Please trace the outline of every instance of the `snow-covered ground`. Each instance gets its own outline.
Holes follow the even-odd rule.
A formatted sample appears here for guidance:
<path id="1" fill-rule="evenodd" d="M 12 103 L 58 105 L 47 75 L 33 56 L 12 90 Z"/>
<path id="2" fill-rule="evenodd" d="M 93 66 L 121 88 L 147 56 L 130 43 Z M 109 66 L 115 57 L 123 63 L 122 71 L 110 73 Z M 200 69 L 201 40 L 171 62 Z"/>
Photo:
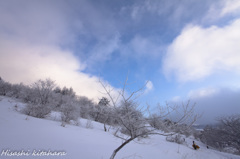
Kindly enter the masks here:
<path id="1" fill-rule="evenodd" d="M 70 159 L 108 159 L 111 155 L 112 151 L 122 143 L 121 139 L 114 137 L 111 132 L 104 132 L 102 123 L 90 122 L 84 119 L 80 119 L 80 126 L 70 125 L 66 125 L 66 127 L 62 127 L 60 121 L 57 121 L 58 118 L 56 113 L 51 116 L 55 121 L 47 119 L 40 119 L 32 117 L 27 117 L 26 115 L 19 113 L 17 110 L 25 105 L 13 99 L 0 96 L 0 159 Z M 240 159 L 240 156 L 219 152 L 211 149 L 207 149 L 205 145 L 199 142 L 196 143 L 201 147 L 200 150 L 193 150 L 191 146 L 192 142 L 191 138 L 186 139 L 186 145 L 180 145 L 175 143 L 167 142 L 164 136 L 150 136 L 152 137 L 133 142 L 127 145 L 116 155 L 116 159 L 197 159 Z M 19 152 L 20 156 L 7 156 L 11 152 Z M 51 153 L 55 153 L 56 154 L 47 156 L 49 149 Z M 92 125 L 92 128 L 85 128 L 88 124 Z M 40 156 L 36 156 L 42 152 L 46 152 Z"/>

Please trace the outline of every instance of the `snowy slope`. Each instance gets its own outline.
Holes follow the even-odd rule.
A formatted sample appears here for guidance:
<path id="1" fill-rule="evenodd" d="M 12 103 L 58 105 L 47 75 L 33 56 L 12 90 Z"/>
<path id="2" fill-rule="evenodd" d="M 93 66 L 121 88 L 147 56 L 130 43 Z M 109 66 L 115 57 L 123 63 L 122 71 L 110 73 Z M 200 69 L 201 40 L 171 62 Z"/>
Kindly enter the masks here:
<path id="1" fill-rule="evenodd" d="M 9 159 L 36 159 L 79 159 L 108 159 L 115 148 L 120 145 L 122 141 L 114 136 L 109 132 L 104 132 L 102 124 L 98 123 L 92 122 L 93 128 L 87 130 L 86 126 L 87 120 L 81 119 L 79 126 L 69 125 L 65 127 L 60 126 L 62 122 L 28 117 L 16 111 L 15 105 L 18 105 L 18 108 L 25 105 L 12 99 L 3 97 L 0 96 L 0 159 L 8 158 Z M 240 156 L 220 152 L 210 149 L 206 149 L 204 145 L 198 142 L 201 148 L 200 150 L 196 151 L 191 148 L 192 139 L 187 139 L 187 145 L 180 145 L 173 143 L 167 142 L 163 136 L 153 136 L 143 140 L 130 143 L 125 147 L 116 155 L 116 159 L 160 159 L 158 158 L 167 159 L 240 159 Z M 60 155 L 48 156 L 44 155 L 40 156 L 34 156 L 35 152 L 48 152 L 49 149 L 53 154 L 54 152 L 67 153 L 61 157 Z M 29 156 L 24 155 L 16 156 L 7 156 L 6 150 L 13 152 L 22 152 L 29 153 Z"/>

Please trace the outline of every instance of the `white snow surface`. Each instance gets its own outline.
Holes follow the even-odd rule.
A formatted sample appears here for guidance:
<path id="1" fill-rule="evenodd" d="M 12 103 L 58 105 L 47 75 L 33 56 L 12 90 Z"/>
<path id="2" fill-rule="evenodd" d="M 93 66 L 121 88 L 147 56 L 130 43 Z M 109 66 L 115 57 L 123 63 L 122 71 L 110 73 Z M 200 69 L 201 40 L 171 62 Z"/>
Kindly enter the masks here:
<path id="1" fill-rule="evenodd" d="M 80 119 L 80 123 L 78 126 L 74 125 L 65 125 L 67 126 L 62 128 L 58 113 L 53 113 L 46 119 L 39 119 L 21 114 L 18 110 L 26 105 L 13 99 L 0 96 L 0 159 L 108 159 L 111 155 L 114 149 L 115 149 L 122 143 L 122 139 L 116 138 L 113 134 L 113 130 L 109 132 L 104 132 L 102 123 L 91 122 L 92 127 L 90 128 L 86 128 L 86 124 L 90 122 L 84 119 Z M 191 159 L 240 159 L 240 156 L 221 152 L 211 149 L 207 149 L 203 143 L 196 141 L 201 148 L 197 151 L 192 148 L 192 138 L 186 138 L 186 144 L 180 145 L 175 143 L 167 142 L 164 136 L 155 135 L 138 141 L 131 142 L 118 152 L 115 158 L 118 159 Z M 46 156 L 48 155 L 36 156 L 33 155 L 34 150 L 37 151 L 65 152 L 67 155 L 59 156 Z M 9 156 L 5 153 L 7 150 L 13 152 L 29 152 L 29 156 L 24 155 L 16 156 Z"/>

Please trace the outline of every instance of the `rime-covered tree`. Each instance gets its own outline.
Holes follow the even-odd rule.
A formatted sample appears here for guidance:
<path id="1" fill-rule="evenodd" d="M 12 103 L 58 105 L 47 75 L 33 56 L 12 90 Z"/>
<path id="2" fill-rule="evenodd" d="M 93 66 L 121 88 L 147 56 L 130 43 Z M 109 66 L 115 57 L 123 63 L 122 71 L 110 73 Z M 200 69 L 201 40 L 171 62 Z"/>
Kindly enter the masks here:
<path id="1" fill-rule="evenodd" d="M 9 91 L 10 93 L 11 88 L 11 84 L 7 82 L 6 82 L 2 79 L 0 79 L 0 95 L 6 96 Z"/>
<path id="2" fill-rule="evenodd" d="M 56 86 L 54 82 L 50 79 L 45 79 L 47 80 L 39 80 L 31 85 L 31 88 L 28 93 L 29 102 L 30 102 L 24 110 L 23 110 L 25 114 L 40 118 L 44 118 L 44 116 L 50 113 L 52 109 L 50 104 L 53 98 L 53 90 L 55 87 Z"/>
<path id="3" fill-rule="evenodd" d="M 53 89 L 57 86 L 56 85 L 54 81 L 50 79 L 47 79 L 43 80 L 39 80 L 31 85 L 34 100 L 33 102 L 38 104 L 45 105 L 49 103 L 50 103 L 50 102 L 52 98 Z"/>
<path id="4" fill-rule="evenodd" d="M 99 102 L 98 105 L 101 106 L 109 106 L 110 102 L 106 97 L 102 97 Z"/>
<path id="5" fill-rule="evenodd" d="M 80 97 L 78 97 L 77 102 L 78 105 L 80 109 L 80 115 L 82 118 L 89 119 L 94 119 L 95 111 L 94 112 L 95 106 L 94 102 L 86 97 L 82 96 Z"/>
<path id="6" fill-rule="evenodd" d="M 188 102 L 180 104 L 175 104 L 171 105 L 167 102 L 165 106 L 161 106 L 159 103 L 157 107 L 159 109 L 154 114 L 150 114 L 149 119 L 149 124 L 153 127 L 157 129 L 168 133 L 169 132 L 173 132 L 181 134 L 186 135 L 186 136 L 193 135 L 194 131 L 195 130 L 191 127 L 194 122 L 201 116 L 196 114 L 194 111 L 195 103 L 192 104 L 189 100 Z"/>
<path id="7" fill-rule="evenodd" d="M 207 126 L 204 130 L 202 134 L 202 141 L 209 145 L 218 149 L 223 150 L 226 148 L 233 148 L 235 149 L 235 153 L 240 154 L 240 114 L 236 115 L 233 115 L 224 117 L 220 117 L 218 120 L 218 124 L 213 126 Z"/>
<path id="8" fill-rule="evenodd" d="M 69 123 L 71 119 L 72 120 L 76 121 L 78 119 L 79 115 L 79 110 L 77 108 L 77 104 L 73 99 L 68 96 L 65 96 L 64 99 L 64 101 L 60 108 L 61 114 L 61 116 L 62 122 Z"/>
<path id="9" fill-rule="evenodd" d="M 123 140 L 121 145 L 116 148 L 113 152 L 110 158 L 110 159 L 114 159 L 117 153 L 125 146 L 129 143 L 137 138 L 143 138 L 150 135 L 162 135 L 167 136 L 173 134 L 171 133 L 164 133 L 160 132 L 149 124 L 149 119 L 145 118 L 143 114 L 144 114 L 145 110 L 142 109 L 137 102 L 137 99 L 144 91 L 145 86 L 147 83 L 141 88 L 131 92 L 126 92 L 127 88 L 125 88 L 129 85 L 128 81 L 128 78 L 125 79 L 122 89 L 119 91 L 119 95 L 115 98 L 112 94 L 112 89 L 109 85 L 105 84 L 100 80 L 99 81 L 105 90 L 107 95 L 108 95 L 112 105 L 113 109 L 113 114 L 114 118 L 113 118 L 117 124 L 119 128 L 118 130 L 123 133 L 127 135 L 127 137 L 122 137 L 117 130 L 114 135 L 119 138 Z M 176 125 L 181 122 L 185 120 L 191 116 L 194 116 L 193 119 L 197 119 L 197 116 L 193 114 L 192 107 L 189 105 L 183 108 L 186 108 L 182 114 L 180 114 L 180 117 L 178 121 L 176 121 Z M 158 118 L 162 118 L 164 116 L 158 116 Z M 173 111 L 175 111 L 174 108 Z"/>

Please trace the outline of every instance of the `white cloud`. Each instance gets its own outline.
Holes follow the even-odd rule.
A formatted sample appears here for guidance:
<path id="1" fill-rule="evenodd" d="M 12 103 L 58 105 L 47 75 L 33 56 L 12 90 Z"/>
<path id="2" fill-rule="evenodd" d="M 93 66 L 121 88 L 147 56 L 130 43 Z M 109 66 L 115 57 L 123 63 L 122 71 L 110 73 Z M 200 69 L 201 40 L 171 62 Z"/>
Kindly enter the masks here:
<path id="1" fill-rule="evenodd" d="M 192 81 L 205 78 L 217 72 L 222 71 L 230 72 L 235 73 L 240 73 L 240 44 L 240 19 L 234 21 L 228 25 L 224 27 L 218 27 L 214 26 L 207 28 L 203 28 L 199 26 L 187 26 L 177 38 L 173 42 L 169 47 L 165 58 L 163 62 L 163 69 L 166 76 L 175 75 L 178 81 L 183 82 Z"/>
<path id="2" fill-rule="evenodd" d="M 75 90 L 78 95 L 86 96 L 90 98 L 97 99 L 103 95 L 98 91 L 104 92 L 102 86 L 98 82 L 98 77 L 89 75 L 81 72 L 84 69 L 85 65 L 80 62 L 75 58 L 71 52 L 64 51 L 56 47 L 50 46 L 33 46 L 28 44 L 10 42 L 6 42 L 1 39 L 0 44 L 1 51 L 0 66 L 0 76 L 7 81 L 14 83 L 18 83 L 22 82 L 26 84 L 30 84 L 39 79 L 51 78 L 51 79 L 55 80 L 58 85 L 63 86 L 71 87 Z"/>
<path id="3" fill-rule="evenodd" d="M 150 81 L 148 81 L 146 85 L 145 93 L 149 93 L 152 89 L 153 90 L 154 87 L 152 82 Z"/>
<path id="4" fill-rule="evenodd" d="M 10 1 L 0 1 L 0 76 L 5 80 L 14 83 L 18 83 L 22 82 L 26 84 L 30 84 L 39 79 L 52 78 L 50 79 L 55 80 L 58 85 L 62 86 L 73 87 L 74 91 L 79 95 L 88 96 L 86 97 L 97 99 L 104 95 L 98 91 L 104 92 L 102 87 L 98 82 L 98 77 L 89 75 L 89 74 L 83 72 L 86 67 L 86 64 L 80 60 L 70 51 L 62 47 L 68 45 L 74 40 L 74 33 L 82 34 L 87 30 L 83 27 L 81 19 L 77 19 L 78 16 L 69 9 L 70 2 L 66 4 L 64 1 L 44 1 L 27 1 L 15 2 L 8 0 Z M 82 1 L 75 5 L 78 5 L 86 2 Z"/>

